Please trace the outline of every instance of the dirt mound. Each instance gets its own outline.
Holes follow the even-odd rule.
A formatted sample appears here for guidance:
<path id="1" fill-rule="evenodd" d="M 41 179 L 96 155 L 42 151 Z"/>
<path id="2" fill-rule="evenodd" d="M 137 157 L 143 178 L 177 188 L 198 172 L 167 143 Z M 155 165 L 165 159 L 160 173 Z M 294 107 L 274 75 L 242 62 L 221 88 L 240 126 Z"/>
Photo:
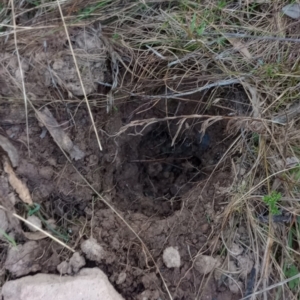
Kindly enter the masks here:
<path id="1" fill-rule="evenodd" d="M 133 229 L 142 237 L 153 256 L 175 299 L 192 299 L 200 291 L 194 290 L 194 282 L 203 276 L 193 268 L 193 262 L 199 251 L 209 255 L 214 243 L 219 243 L 210 236 L 211 229 L 219 224 L 218 216 L 222 213 L 226 197 L 223 191 L 231 184 L 233 177 L 225 161 L 221 159 L 232 140 L 226 132 L 226 121 L 220 121 L 211 126 L 202 135 L 203 123 L 190 119 L 180 130 L 177 121 L 169 121 L 159 122 L 147 127 L 143 134 L 135 134 L 143 128 L 139 126 L 119 136 L 101 136 L 104 151 L 99 153 L 98 146 L 94 134 L 90 132 L 90 123 L 87 112 L 80 108 L 75 117 L 76 128 L 70 128 L 65 131 L 86 156 L 72 163 L 85 176 L 122 215 Z M 136 299 L 145 295 L 150 299 L 156 299 L 156 295 L 165 299 L 164 289 L 161 281 L 149 256 L 136 241 L 132 233 L 115 214 L 96 198 L 94 194 L 58 149 L 52 137 L 44 127 L 40 127 L 36 119 L 30 117 L 31 159 L 21 141 L 26 141 L 26 129 L 18 125 L 10 124 L 5 126 L 5 133 L 12 138 L 21 158 L 15 173 L 25 182 L 31 191 L 33 202 L 41 206 L 39 212 L 44 220 L 53 220 L 56 229 L 52 233 L 75 247 L 91 234 L 100 243 L 105 253 L 102 262 L 93 262 L 88 260 L 88 264 L 97 265 L 104 271 L 120 293 L 127 299 Z M 36 252 L 35 263 L 37 270 L 54 273 L 58 264 L 70 255 L 60 246 L 55 244 L 48 248 L 46 257 Z M 128 108 L 127 104 L 111 116 L 97 114 L 96 122 L 101 121 L 108 135 L 118 132 L 128 119 L 127 109 L 132 111 L 134 107 Z M 163 250 L 168 246 L 172 246 L 179 250 L 181 261 L 180 268 L 168 269 L 162 260 Z M 203 296 L 218 297 L 219 289 L 211 278 L 211 283 L 199 293 Z M 64 124 L 68 113 L 62 109 L 59 114 L 52 111 L 53 115 L 60 124 Z M 162 107 L 158 106 L 144 114 L 143 118 L 160 116 Z M 16 209 L 20 212 L 29 213 L 20 200 Z M 185 114 L 192 106 L 184 106 L 176 113 Z M 47 240 L 36 241 L 38 247 L 47 244 Z M 211 178 L 211 173 L 218 164 L 218 171 Z M 26 240 L 22 235 L 17 239 L 18 243 Z M 120 280 L 119 274 L 126 274 L 126 279 Z"/>

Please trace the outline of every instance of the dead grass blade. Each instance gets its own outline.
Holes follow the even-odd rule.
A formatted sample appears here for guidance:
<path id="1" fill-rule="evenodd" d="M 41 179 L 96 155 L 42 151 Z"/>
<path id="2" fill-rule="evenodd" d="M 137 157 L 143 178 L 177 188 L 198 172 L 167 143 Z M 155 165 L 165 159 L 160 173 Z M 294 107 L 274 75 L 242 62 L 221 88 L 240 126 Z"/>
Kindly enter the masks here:
<path id="1" fill-rule="evenodd" d="M 20 198 L 23 202 L 27 204 L 32 205 L 33 203 L 30 193 L 27 187 L 16 175 L 13 170 L 8 161 L 4 159 L 3 166 L 4 164 L 4 169 L 5 171 L 8 175 L 9 182 L 10 184 L 18 194 Z"/>
<path id="2" fill-rule="evenodd" d="M 241 298 L 241 300 L 245 300 L 247 299 L 249 300 L 251 297 L 259 295 L 263 293 L 271 290 L 277 287 L 283 286 L 284 285 L 288 283 L 293 280 L 300 278 L 300 273 L 298 273 L 298 274 L 287 279 L 277 283 L 269 286 L 264 289 L 263 289 L 252 294 L 246 297 Z"/>
<path id="3" fill-rule="evenodd" d="M 17 150 L 9 140 L 9 139 L 1 135 L 0 136 L 0 146 L 7 154 L 11 162 L 13 167 L 17 167 L 19 162 L 19 155 Z"/>
<path id="4" fill-rule="evenodd" d="M 50 133 L 56 143 L 60 145 L 66 152 L 68 152 L 72 159 L 78 160 L 82 159 L 85 155 L 84 152 L 79 149 L 77 145 L 74 145 L 70 138 L 69 137 L 60 126 L 51 113 L 47 107 L 46 107 L 41 111 L 36 111 L 39 120 L 43 123 Z"/>

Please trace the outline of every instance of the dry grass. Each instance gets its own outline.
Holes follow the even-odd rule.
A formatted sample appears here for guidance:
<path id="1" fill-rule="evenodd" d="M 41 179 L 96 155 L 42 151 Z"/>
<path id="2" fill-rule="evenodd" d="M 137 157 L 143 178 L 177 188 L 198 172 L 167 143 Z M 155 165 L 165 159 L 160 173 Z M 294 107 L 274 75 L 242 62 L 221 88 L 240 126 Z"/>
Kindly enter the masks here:
<path id="1" fill-rule="evenodd" d="M 19 65 L 26 59 L 33 69 L 41 67 L 35 55 L 44 51 L 45 40 L 49 42 L 52 53 L 63 51 L 64 43 L 52 39 L 64 35 L 63 25 L 69 33 L 81 27 L 101 40 L 108 50 L 106 54 L 110 56 L 112 89 L 108 98 L 104 93 L 97 96 L 90 105 L 105 107 L 109 110 L 114 106 L 131 99 L 152 105 L 159 99 L 177 98 L 189 101 L 199 92 L 209 88 L 207 103 L 214 105 L 214 100 L 235 84 L 246 92 L 252 107 L 252 117 L 231 116 L 230 126 L 240 135 L 235 145 L 227 155 L 231 154 L 235 180 L 228 194 L 229 203 L 224 213 L 222 227 L 224 234 L 223 240 L 229 258 L 232 243 L 237 243 L 237 226 L 244 228 L 247 239 L 245 246 L 254 257 L 256 271 L 249 294 L 257 292 L 265 299 L 299 299 L 299 278 L 295 287 L 284 280 L 299 270 L 300 229 L 298 216 L 300 212 L 299 163 L 300 150 L 299 145 L 300 135 L 298 115 L 293 115 L 284 125 L 271 121 L 299 99 L 299 61 L 300 23 L 282 15 L 281 9 L 286 2 L 276 0 L 258 5 L 255 1 L 114 1 L 31 1 L 15 1 L 14 9 L 8 1 L 0 6 L 0 45 L 2 53 L 14 54 L 16 49 L 20 56 Z M 28 100 L 35 106 L 45 103 L 81 103 L 81 98 L 71 94 L 65 99 L 47 91 L 42 95 L 35 95 L 31 85 L 25 80 L 18 81 L 18 77 L 9 62 L 12 58 L 3 56 L 0 61 L 0 82 L 8 82 L 8 86 L 2 85 L 3 101 Z M 280 192 L 282 196 L 278 203 L 281 213 L 289 214 L 291 220 L 276 222 L 271 213 L 264 224 L 259 217 L 268 214 L 268 207 L 263 200 L 263 196 L 270 195 L 273 191 Z M 147 124 L 161 120 L 141 120 L 140 124 Z M 89 106 L 88 94 L 83 96 Z M 79 53 L 74 50 L 71 54 L 78 57 Z M 25 90 L 31 93 L 24 98 Z M 61 6 L 61 17 L 58 10 Z M 194 116 L 181 116 L 185 118 Z"/>

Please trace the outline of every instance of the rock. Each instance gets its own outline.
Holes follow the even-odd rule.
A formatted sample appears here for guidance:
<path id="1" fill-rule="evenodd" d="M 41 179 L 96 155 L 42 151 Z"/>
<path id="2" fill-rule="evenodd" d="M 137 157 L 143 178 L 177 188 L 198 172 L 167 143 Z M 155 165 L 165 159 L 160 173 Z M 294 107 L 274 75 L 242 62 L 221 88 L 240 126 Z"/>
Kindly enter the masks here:
<path id="1" fill-rule="evenodd" d="M 28 221 L 39 228 L 42 228 L 42 223 L 41 221 L 37 216 L 33 215 L 28 217 L 27 216 L 27 221 Z M 34 232 L 38 231 L 37 229 L 32 226 L 31 226 L 28 224 L 26 224 L 26 225 L 30 231 Z"/>
<path id="2" fill-rule="evenodd" d="M 204 255 L 199 255 L 201 256 L 197 256 L 195 262 L 194 266 L 197 271 L 202 274 L 207 274 L 214 270 L 216 267 L 220 266 L 220 261 L 217 259 L 210 256 Z"/>
<path id="3" fill-rule="evenodd" d="M 158 291 L 156 290 L 153 291 L 153 290 L 148 289 L 144 291 L 139 295 L 138 294 L 137 300 L 147 300 L 162 299 L 161 297 L 160 299 L 160 295 Z"/>
<path id="4" fill-rule="evenodd" d="M 169 247 L 165 249 L 163 253 L 163 260 L 167 268 L 179 268 L 181 263 L 181 260 L 179 252 L 176 248 L 173 247 Z"/>
<path id="5" fill-rule="evenodd" d="M 59 272 L 59 274 L 63 275 L 69 273 L 67 274 L 71 273 L 71 269 L 69 263 L 66 261 L 61 262 L 57 267 L 57 271 Z"/>
<path id="6" fill-rule="evenodd" d="M 8 252 L 6 260 L 4 265 L 7 270 L 15 277 L 19 277 L 30 273 L 40 271 L 41 267 L 36 259 L 42 254 L 39 247 L 37 242 L 33 241 L 30 241 L 22 245 L 18 245 L 17 247 L 11 247 Z"/>
<path id="7" fill-rule="evenodd" d="M 105 251 L 101 245 L 97 243 L 96 239 L 95 239 L 91 237 L 87 240 L 84 241 L 81 245 L 81 249 L 88 259 L 94 261 L 101 262 L 105 255 Z"/>
<path id="8" fill-rule="evenodd" d="M 124 300 L 114 289 L 108 280 L 107 276 L 98 268 L 94 268 L 92 269 L 82 269 L 77 276 L 65 276 L 46 274 L 39 274 L 32 276 L 28 276 L 15 280 L 6 282 L 2 288 L 2 292 L 3 300 L 54 300 L 83 300 L 81 299 L 96 300 L 102 299 L 109 300 Z"/>
<path id="9" fill-rule="evenodd" d="M 61 262 L 57 267 L 57 271 L 61 274 L 69 274 L 69 275 L 78 273 L 79 270 L 84 266 L 85 266 L 86 262 L 83 256 L 82 256 L 77 252 L 75 252 L 72 256 L 69 262 L 65 261 Z"/>

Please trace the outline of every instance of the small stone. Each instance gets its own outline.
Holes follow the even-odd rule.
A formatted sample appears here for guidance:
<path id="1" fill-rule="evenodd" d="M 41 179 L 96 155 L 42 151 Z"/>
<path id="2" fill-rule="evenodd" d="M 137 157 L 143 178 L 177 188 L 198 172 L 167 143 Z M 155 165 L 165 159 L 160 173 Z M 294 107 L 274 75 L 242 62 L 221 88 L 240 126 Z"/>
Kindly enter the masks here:
<path id="1" fill-rule="evenodd" d="M 179 268 L 181 263 L 181 260 L 179 252 L 176 248 L 173 247 L 169 247 L 165 249 L 163 253 L 163 260 L 167 268 Z"/>
<path id="2" fill-rule="evenodd" d="M 211 256 L 203 255 L 199 255 L 201 256 L 197 256 L 195 262 L 194 266 L 196 270 L 200 273 L 205 275 L 209 273 L 215 269 L 216 267 L 220 266 L 220 261 L 215 258 L 214 258 Z"/>
<path id="3" fill-rule="evenodd" d="M 246 169 L 245 168 L 241 168 L 240 171 L 240 175 L 243 176 L 245 175 L 246 171 Z"/>
<path id="4" fill-rule="evenodd" d="M 94 261 L 101 262 L 105 255 L 105 251 L 101 245 L 97 243 L 96 239 L 95 239 L 91 237 L 87 240 L 84 241 L 81 245 L 81 249 L 88 259 Z"/>
<path id="5" fill-rule="evenodd" d="M 41 229 L 42 227 L 42 223 L 40 219 L 38 217 L 34 215 L 27 217 L 27 221 L 31 223 Z M 29 230 L 33 232 L 39 231 L 37 230 L 39 229 L 33 228 L 35 227 L 28 225 L 30 224 L 26 224 Z"/>
<path id="6" fill-rule="evenodd" d="M 86 262 L 83 256 L 82 256 L 77 252 L 75 252 L 72 256 L 69 263 L 71 268 L 73 272 L 74 273 L 78 273 L 79 270 L 84 266 L 85 266 Z"/>
<path id="7" fill-rule="evenodd" d="M 66 261 L 61 262 L 57 267 L 57 271 L 59 272 L 59 274 L 63 275 L 69 273 L 70 273 L 70 267 L 68 262 Z"/>
<path id="8" fill-rule="evenodd" d="M 118 278 L 116 282 L 117 285 L 119 285 L 125 282 L 127 276 L 125 272 L 121 272 L 118 276 Z"/>

